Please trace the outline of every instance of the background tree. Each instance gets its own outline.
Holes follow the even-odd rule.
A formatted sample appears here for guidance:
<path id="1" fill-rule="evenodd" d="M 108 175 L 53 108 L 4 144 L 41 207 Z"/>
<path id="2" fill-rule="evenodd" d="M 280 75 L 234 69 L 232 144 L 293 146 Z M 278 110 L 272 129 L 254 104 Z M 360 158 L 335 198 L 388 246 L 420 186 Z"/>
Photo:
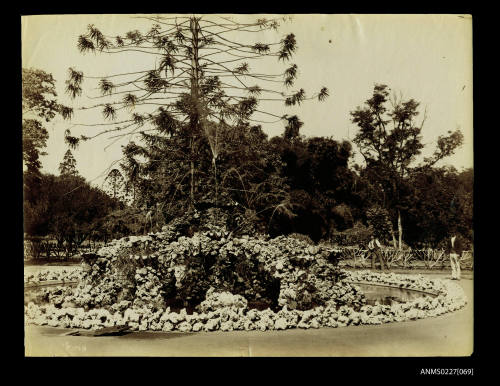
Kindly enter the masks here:
<path id="1" fill-rule="evenodd" d="M 54 197 L 50 206 L 52 210 L 51 215 L 51 232 L 56 238 L 60 244 L 65 243 L 68 256 L 74 251 L 88 238 L 92 235 L 93 230 L 97 229 L 102 226 L 103 218 L 114 209 L 118 207 L 118 202 L 111 198 L 98 188 L 92 187 L 81 177 L 77 176 L 65 176 L 57 181 L 54 187 Z"/>
<path id="2" fill-rule="evenodd" d="M 45 155 L 43 150 L 46 146 L 46 142 L 48 138 L 48 133 L 43 124 L 51 121 L 58 113 L 69 119 L 70 109 L 57 103 L 57 94 L 55 90 L 55 79 L 49 74 L 42 70 L 29 68 L 31 69 L 22 68 L 22 107 L 23 119 L 22 123 L 23 133 L 23 160 L 27 168 L 29 173 L 38 173 L 41 166 L 39 159 L 39 155 Z"/>
<path id="3" fill-rule="evenodd" d="M 47 154 L 42 149 L 46 147 L 46 142 L 48 139 L 48 133 L 38 120 L 32 119 L 23 120 L 23 161 L 29 174 L 38 175 L 41 167 L 40 156 Z"/>
<path id="4" fill-rule="evenodd" d="M 113 199 L 124 200 L 124 194 L 123 190 L 124 190 L 125 181 L 123 176 L 119 170 L 114 167 L 108 174 L 105 179 L 105 190 Z"/>
<path id="5" fill-rule="evenodd" d="M 285 131 L 282 138 L 275 137 L 271 140 L 275 153 L 280 155 L 283 165 L 282 174 L 290 190 L 289 208 L 297 216 L 283 216 L 274 220 L 275 225 L 279 227 L 272 232 L 282 231 L 303 233 L 308 235 L 315 241 L 330 236 L 334 230 L 343 230 L 352 226 L 354 221 L 350 207 L 357 205 L 356 199 L 352 193 L 355 179 L 354 175 L 348 166 L 352 148 L 348 141 L 338 142 L 331 138 L 317 137 L 305 139 L 298 134 L 302 122 L 294 120 L 285 127 Z"/>
<path id="6" fill-rule="evenodd" d="M 399 248 L 401 248 L 403 230 L 401 213 L 407 210 L 411 204 L 408 200 L 411 190 L 409 184 L 409 177 L 414 173 L 423 169 L 428 169 L 439 161 L 453 153 L 463 142 L 463 136 L 460 131 L 450 132 L 448 136 L 440 136 L 437 142 L 437 148 L 432 157 L 424 159 L 423 164 L 412 167 L 424 146 L 421 140 L 421 131 L 425 121 L 425 115 L 420 123 L 415 122 L 418 112 L 419 103 L 412 99 L 404 101 L 395 97 L 391 102 L 391 110 L 387 108 L 389 92 L 388 85 L 375 85 L 372 97 L 365 102 L 366 107 L 359 107 L 351 113 L 352 120 L 360 129 L 353 140 L 364 158 L 366 165 L 363 175 L 370 180 L 379 184 L 383 199 L 381 204 L 390 212 L 394 223 L 397 223 L 399 238 Z"/>
<path id="7" fill-rule="evenodd" d="M 63 160 L 60 164 L 59 167 L 60 175 L 63 176 L 77 176 L 78 172 L 76 166 L 76 161 L 71 152 L 69 148 L 65 154 Z"/>
<path id="8" fill-rule="evenodd" d="M 215 175 L 209 172 L 212 166 L 210 144 L 205 142 L 204 157 L 200 157 L 200 181 L 204 182 L 199 188 L 200 195 L 195 206 L 199 210 L 205 210 L 216 207 L 216 213 L 221 210 L 232 213 L 232 217 L 240 216 L 260 222 L 261 230 L 267 230 L 266 222 L 272 210 L 286 198 L 285 187 L 279 173 L 281 165 L 278 155 L 274 153 L 267 138 L 260 126 L 241 126 L 235 127 L 224 126 L 219 129 L 219 151 L 218 162 L 220 173 L 218 180 L 218 198 L 216 206 L 213 199 L 216 182 Z M 177 177 L 183 174 L 186 180 L 189 176 L 189 168 L 176 150 L 174 139 L 160 143 L 156 142 L 147 147 L 140 147 L 141 155 L 144 150 L 149 152 L 143 157 L 146 161 L 139 165 L 134 159 L 127 159 L 127 165 L 123 165 L 128 174 L 138 169 L 141 171 L 134 176 L 139 205 L 149 207 L 159 204 L 159 209 L 163 214 L 165 221 L 169 221 L 184 214 L 190 197 L 182 194 L 182 184 Z M 137 153 L 138 147 L 133 142 L 125 148 L 125 153 Z M 231 225 L 227 224 L 231 229 L 244 225 L 236 221 Z M 177 169 L 171 165 L 180 165 Z"/>
<path id="9" fill-rule="evenodd" d="M 281 172 L 283 164 L 260 125 L 245 125 L 234 128 L 226 126 L 222 133 L 222 144 L 220 150 L 220 191 L 220 205 L 225 205 L 231 212 L 241 214 L 245 223 L 254 223 L 260 232 L 267 233 L 270 219 L 274 213 L 286 213 L 289 209 L 289 188 Z"/>
<path id="10" fill-rule="evenodd" d="M 379 206 L 374 206 L 368 210 L 366 214 L 368 222 L 375 237 L 379 239 L 379 241 L 384 242 L 388 241 L 388 235 L 390 235 L 392 226 L 390 220 L 388 211 L 386 209 Z"/>
<path id="11" fill-rule="evenodd" d="M 223 132 L 230 130 L 248 131 L 254 122 L 261 123 L 264 115 L 275 120 L 287 120 L 287 115 L 280 115 L 259 109 L 259 101 L 283 102 L 287 107 L 299 104 L 308 99 L 324 100 L 328 95 L 326 87 L 307 98 L 304 89 L 285 91 L 293 85 L 299 70 L 294 63 L 278 74 L 262 73 L 251 70 L 250 62 L 267 58 L 285 62 L 290 60 L 296 48 L 295 36 L 290 34 L 273 43 L 253 42 L 246 36 L 269 30 L 278 30 L 280 19 L 260 19 L 252 23 L 237 23 L 229 18 L 216 16 L 194 17 L 145 17 L 152 22 L 151 30 L 144 32 L 133 30 L 122 36 L 105 35 L 93 25 L 89 25 L 87 33 L 79 37 L 78 47 L 82 53 L 95 52 L 110 54 L 119 52 L 142 53 L 145 57 L 143 63 L 150 63 L 150 69 L 131 73 L 118 73 L 100 79 L 99 86 L 106 101 L 84 109 L 101 108 L 105 119 L 109 121 L 109 128 L 97 134 L 116 132 L 120 135 L 135 133 L 140 129 L 140 143 L 131 143 L 125 149 L 126 163 L 130 168 L 124 172 L 135 179 L 133 184 L 143 192 L 150 191 L 142 198 L 148 206 L 158 202 L 167 205 L 162 197 L 154 197 L 155 193 L 166 196 L 159 188 L 160 184 L 172 195 L 189 198 L 178 202 L 184 209 L 193 209 L 196 203 L 206 198 L 210 186 L 212 200 L 215 206 L 221 176 L 226 172 L 218 167 L 224 148 L 228 151 L 235 150 L 229 146 L 222 147 Z M 71 68 L 66 90 L 73 98 L 82 94 L 82 81 L 87 77 Z M 66 139 L 70 145 L 76 146 L 79 141 L 91 138 L 87 136 L 75 137 L 67 130 Z M 162 180 L 152 179 L 153 174 L 164 176 Z M 130 110 L 130 118 L 119 115 Z M 142 160 L 146 164 L 136 167 Z"/>
<path id="12" fill-rule="evenodd" d="M 22 68 L 22 125 L 23 175 L 24 199 L 33 204 L 36 200 L 40 192 L 41 174 L 40 170 L 41 168 L 40 156 L 45 155 L 44 151 L 49 136 L 44 124 L 51 121 L 58 113 L 64 117 L 68 118 L 69 109 L 62 105 L 58 104 L 56 99 L 57 95 L 55 88 L 55 79 L 49 74 L 42 70 L 29 68 L 31 69 Z"/>
<path id="13" fill-rule="evenodd" d="M 56 239 L 61 249 L 64 245 L 67 256 L 71 255 L 83 242 L 91 236 L 93 232 L 101 229 L 106 216 L 119 207 L 119 203 L 97 188 L 91 186 L 80 176 L 68 174 L 59 176 L 47 174 L 41 174 L 41 189 L 36 201 L 32 202 L 24 201 L 24 210 L 25 232 L 31 236 L 48 236 Z"/>
<path id="14" fill-rule="evenodd" d="M 473 175 L 472 168 L 459 173 L 454 168 L 448 167 L 440 168 L 430 168 L 414 174 L 411 179 L 411 184 L 413 188 L 412 207 L 408 209 L 406 224 L 406 232 L 411 243 L 416 247 L 429 246 L 435 248 L 452 232 L 458 232 L 470 246 L 473 241 Z"/>
<path id="15" fill-rule="evenodd" d="M 56 114 L 60 110 L 56 101 L 55 81 L 52 76 L 41 70 L 22 68 L 22 100 L 23 122 L 23 160 L 27 168 L 30 173 L 38 173 L 41 166 L 38 156 L 46 154 L 42 151 L 46 146 L 46 142 L 48 138 L 48 133 L 46 129 L 43 125 L 43 122 L 49 122 Z"/>

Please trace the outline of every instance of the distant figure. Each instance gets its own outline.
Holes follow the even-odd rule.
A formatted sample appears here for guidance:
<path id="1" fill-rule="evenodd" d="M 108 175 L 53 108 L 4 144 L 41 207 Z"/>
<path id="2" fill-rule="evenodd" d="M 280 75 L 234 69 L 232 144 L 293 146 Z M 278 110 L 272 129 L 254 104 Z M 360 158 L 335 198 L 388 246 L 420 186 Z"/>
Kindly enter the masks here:
<path id="1" fill-rule="evenodd" d="M 380 252 L 381 246 L 381 245 L 378 239 L 372 234 L 370 237 L 370 241 L 368 245 L 369 252 L 371 256 L 372 265 L 372 269 L 376 269 L 375 267 L 376 259 L 378 259 L 380 263 L 380 269 L 382 270 L 386 269 L 383 267 L 385 266 L 383 258 Z"/>
<path id="2" fill-rule="evenodd" d="M 452 280 L 460 280 L 461 275 L 460 262 L 460 257 L 463 251 L 463 247 L 462 243 L 455 233 L 452 233 L 450 237 L 447 242 L 447 252 L 449 255 L 451 265 L 452 273 Z"/>
<path id="3" fill-rule="evenodd" d="M 144 234 L 147 234 L 147 230 L 148 222 L 150 225 L 150 233 L 152 230 L 152 211 L 151 209 L 147 211 L 145 217 L 144 230 Z"/>

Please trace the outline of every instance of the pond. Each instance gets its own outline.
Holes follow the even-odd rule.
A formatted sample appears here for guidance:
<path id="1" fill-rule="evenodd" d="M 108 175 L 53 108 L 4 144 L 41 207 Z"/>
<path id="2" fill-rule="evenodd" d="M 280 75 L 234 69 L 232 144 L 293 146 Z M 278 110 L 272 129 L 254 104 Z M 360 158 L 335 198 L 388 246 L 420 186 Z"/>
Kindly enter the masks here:
<path id="1" fill-rule="evenodd" d="M 435 297 L 436 295 L 426 292 L 421 291 L 376 284 L 362 283 L 353 283 L 358 286 L 365 295 L 367 304 L 372 305 L 378 304 L 385 305 L 391 305 L 397 303 L 403 303 L 415 300 L 415 299 L 423 297 Z"/>
<path id="2" fill-rule="evenodd" d="M 427 292 L 379 284 L 361 283 L 356 282 L 355 285 L 359 287 L 366 297 L 366 304 L 373 305 L 379 304 L 384 305 L 391 305 L 397 303 L 404 303 L 423 297 L 433 297 L 437 296 Z M 25 288 L 25 305 L 27 305 L 31 300 L 37 304 L 47 304 L 48 300 L 45 295 L 45 289 L 56 286 L 63 288 L 72 287 L 76 285 L 76 282 L 71 281 L 64 283 L 58 281 L 53 283 L 49 281 L 40 286 L 31 285 Z M 64 291 L 60 291 L 61 295 Z"/>
<path id="3" fill-rule="evenodd" d="M 54 290 L 56 286 L 60 288 L 53 292 L 54 295 L 62 295 L 66 291 L 72 287 L 74 287 L 79 283 L 76 281 L 68 281 L 64 282 L 60 281 L 47 281 L 40 284 L 28 283 L 30 284 L 25 284 L 24 293 L 24 304 L 28 305 L 29 302 L 33 302 L 36 304 L 49 304 L 48 294 L 48 290 L 50 289 Z"/>

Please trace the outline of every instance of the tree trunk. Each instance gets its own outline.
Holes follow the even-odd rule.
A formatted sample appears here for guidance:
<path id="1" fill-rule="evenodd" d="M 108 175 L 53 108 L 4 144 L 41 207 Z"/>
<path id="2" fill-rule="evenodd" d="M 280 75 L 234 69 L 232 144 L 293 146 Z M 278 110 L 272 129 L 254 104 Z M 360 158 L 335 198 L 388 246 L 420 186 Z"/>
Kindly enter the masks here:
<path id="1" fill-rule="evenodd" d="M 213 159 L 214 170 L 215 186 L 215 219 L 216 223 L 218 219 L 217 202 L 218 194 L 217 173 L 216 160 L 214 156 Z"/>
<path id="2" fill-rule="evenodd" d="M 393 242 L 393 245 L 396 250 L 397 248 L 397 243 L 395 235 L 393 230 L 391 228 L 391 234 Z"/>
<path id="3" fill-rule="evenodd" d="M 198 128 L 199 121 L 198 102 L 199 94 L 198 90 L 199 86 L 198 82 L 199 78 L 198 40 L 198 24 L 195 18 L 191 18 L 190 23 L 190 28 L 192 35 L 192 45 L 191 68 L 191 97 L 196 106 L 196 111 L 191 114 L 190 123 L 191 136 L 190 139 L 190 205 L 192 209 L 194 206 L 194 167 L 195 169 L 194 160 L 194 140 L 196 132 Z"/>
<path id="4" fill-rule="evenodd" d="M 190 148 L 191 148 L 190 152 L 191 156 L 190 165 L 190 203 L 191 209 L 194 205 L 194 159 L 193 161 L 194 153 L 194 149 L 193 138 L 191 138 L 191 144 Z"/>
<path id="5" fill-rule="evenodd" d="M 135 183 L 133 183 L 132 186 L 132 195 L 133 193 L 132 206 L 135 207 L 136 207 L 136 192 Z"/>
<path id="6" fill-rule="evenodd" d="M 46 257 L 48 259 L 50 259 L 51 252 L 51 248 L 50 244 L 48 240 L 47 240 L 43 243 L 45 243 L 45 247 Z"/>
<path id="7" fill-rule="evenodd" d="M 403 231 L 402 228 L 401 215 L 399 209 L 398 211 L 398 226 L 399 248 L 401 251 L 402 247 L 402 235 Z"/>

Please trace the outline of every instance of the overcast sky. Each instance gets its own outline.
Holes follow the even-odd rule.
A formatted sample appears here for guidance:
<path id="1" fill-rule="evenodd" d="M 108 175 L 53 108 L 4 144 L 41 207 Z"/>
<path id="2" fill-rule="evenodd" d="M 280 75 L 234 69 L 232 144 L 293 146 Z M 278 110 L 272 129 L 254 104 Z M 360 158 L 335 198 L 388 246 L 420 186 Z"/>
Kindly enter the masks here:
<path id="1" fill-rule="evenodd" d="M 307 94 L 312 95 L 325 85 L 330 91 L 330 97 L 324 102 L 308 102 L 299 107 L 288 108 L 278 102 L 269 102 L 260 107 L 279 116 L 286 114 L 297 114 L 304 123 L 301 133 L 307 136 L 330 136 L 338 140 L 353 140 L 357 127 L 351 123 L 349 113 L 371 96 L 375 83 L 383 83 L 407 99 L 412 98 L 421 103 L 421 118 L 426 107 L 427 117 L 422 133 L 425 146 L 424 155 L 432 154 L 437 137 L 457 128 L 464 134 L 465 143 L 454 155 L 441 163 L 453 165 L 459 169 L 473 167 L 472 64 L 472 20 L 470 16 L 454 15 L 293 15 L 293 19 L 283 24 L 280 30 L 251 36 L 255 41 L 274 42 L 291 32 L 295 34 L 298 48 L 290 63 L 298 64 L 299 75 L 294 88 L 304 88 Z M 22 20 L 22 64 L 24 68 L 38 68 L 52 74 L 56 80 L 59 102 L 76 107 L 95 104 L 89 97 L 99 95 L 94 85 L 84 83 L 84 96 L 74 101 L 69 100 L 64 91 L 68 68 L 72 67 L 90 76 L 103 76 L 152 68 L 154 61 L 149 57 L 127 53 L 110 55 L 102 54 L 80 54 L 76 47 L 78 36 L 85 33 L 88 24 L 93 24 L 105 34 L 115 36 L 136 29 L 147 32 L 153 23 L 125 15 L 59 15 L 55 16 L 24 16 Z M 134 139 L 131 135 L 114 140 L 109 134 L 84 143 L 73 152 L 80 174 L 93 183 L 100 184 L 107 170 L 122 157 L 121 146 Z M 58 167 L 67 149 L 64 139 L 64 129 L 72 127 L 72 133 L 77 135 L 98 133 L 98 129 L 73 127 L 73 123 L 98 123 L 103 121 L 100 110 L 76 114 L 71 123 L 58 118 L 46 125 L 50 136 L 47 149 L 48 155 L 41 158 L 44 172 L 58 174 Z M 260 72 L 280 72 L 290 65 L 273 62 L 248 63 Z M 271 137 L 283 133 L 284 123 L 263 124 L 264 131 Z M 264 15 L 233 15 L 235 20 L 252 21 Z"/>

